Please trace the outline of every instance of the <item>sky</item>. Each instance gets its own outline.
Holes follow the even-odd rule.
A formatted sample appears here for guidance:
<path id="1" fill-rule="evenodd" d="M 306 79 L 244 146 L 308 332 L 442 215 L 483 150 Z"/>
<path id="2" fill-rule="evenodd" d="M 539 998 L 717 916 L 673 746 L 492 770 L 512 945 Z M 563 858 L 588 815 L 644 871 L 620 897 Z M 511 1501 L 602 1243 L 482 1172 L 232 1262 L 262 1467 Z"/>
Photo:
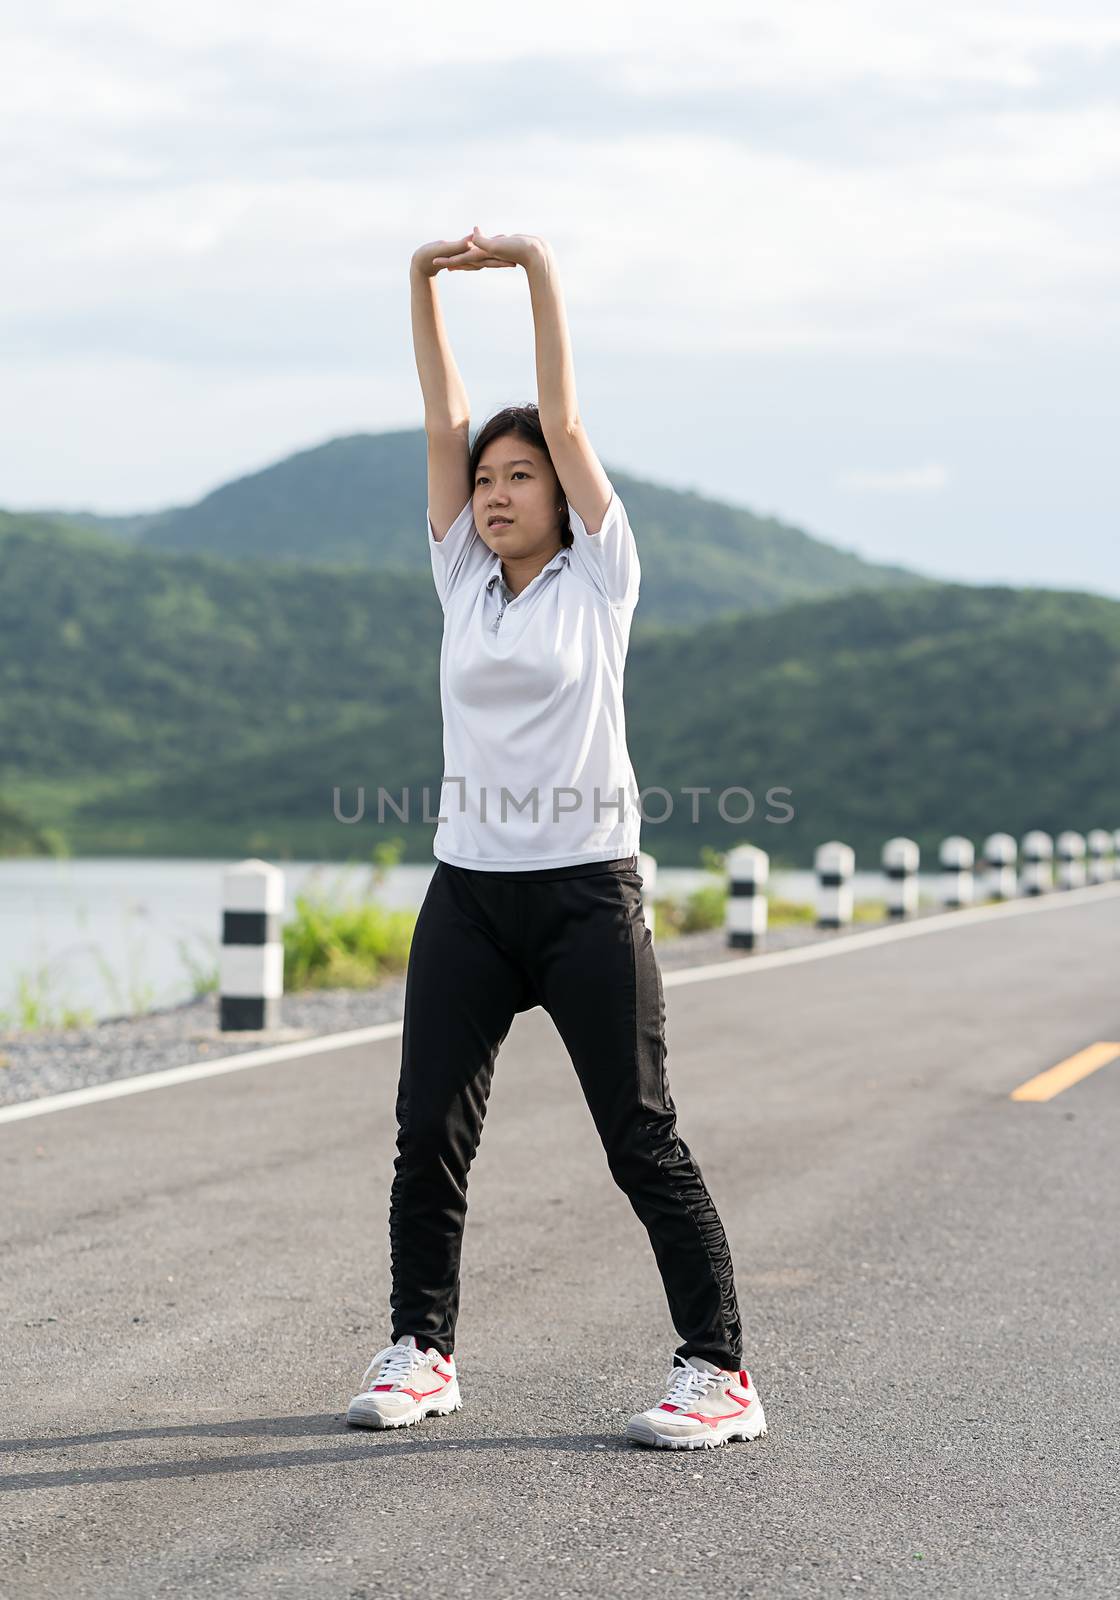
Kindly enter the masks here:
<path id="1" fill-rule="evenodd" d="M 434 0 L 412 14 L 350 1 L 7 1 L 0 26 L 0 358 L 0 507 L 124 513 L 190 503 L 220 484 L 341 434 L 421 426 L 423 410 L 411 347 L 407 266 L 416 245 L 469 231 L 540 234 L 555 251 L 568 312 L 581 417 L 605 465 L 787 520 L 834 544 L 947 579 L 1091 590 L 1120 598 L 1120 478 L 1115 467 L 1120 310 L 1120 15 L 1112 2 L 865 0 L 696 0 L 623 6 L 567 0 L 563 9 Z M 523 272 L 440 274 L 444 312 L 477 425 L 502 404 L 536 398 L 529 291 Z"/>

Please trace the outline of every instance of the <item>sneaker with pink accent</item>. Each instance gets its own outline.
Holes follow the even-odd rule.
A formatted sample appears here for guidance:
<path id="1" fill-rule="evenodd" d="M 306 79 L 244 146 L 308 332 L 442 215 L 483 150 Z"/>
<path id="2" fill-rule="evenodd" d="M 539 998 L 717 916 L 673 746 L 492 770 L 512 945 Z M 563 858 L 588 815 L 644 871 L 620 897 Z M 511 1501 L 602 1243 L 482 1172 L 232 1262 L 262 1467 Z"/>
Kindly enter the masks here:
<path id="1" fill-rule="evenodd" d="M 348 1403 L 347 1420 L 348 1424 L 377 1428 L 409 1426 L 431 1413 L 444 1416 L 461 1408 L 461 1402 L 454 1356 L 444 1356 L 433 1347 L 422 1348 L 414 1335 L 403 1335 L 393 1344 L 374 1355 L 362 1379 L 362 1390 Z"/>
<path id="2" fill-rule="evenodd" d="M 747 1369 L 727 1370 L 699 1357 L 689 1357 L 687 1361 L 675 1354 L 664 1399 L 652 1408 L 632 1417 L 625 1427 L 625 1437 L 636 1443 L 669 1448 L 712 1448 L 736 1438 L 753 1439 L 768 1432 L 764 1411 Z"/>

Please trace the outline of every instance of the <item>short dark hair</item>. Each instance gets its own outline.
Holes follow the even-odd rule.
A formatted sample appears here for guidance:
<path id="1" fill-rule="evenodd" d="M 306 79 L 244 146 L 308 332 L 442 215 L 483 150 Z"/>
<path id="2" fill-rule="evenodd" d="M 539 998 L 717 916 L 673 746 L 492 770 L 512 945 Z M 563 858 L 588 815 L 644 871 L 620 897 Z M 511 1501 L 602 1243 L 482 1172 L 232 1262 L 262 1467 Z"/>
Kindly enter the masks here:
<path id="1" fill-rule="evenodd" d="M 551 461 L 551 457 L 539 419 L 539 411 L 535 402 L 522 405 L 512 405 L 505 407 L 490 417 L 480 428 L 471 447 L 469 461 L 469 474 L 470 490 L 473 497 L 478 467 L 483 451 L 495 439 L 513 434 L 532 444 Z M 558 508 L 561 543 L 563 547 L 570 547 L 574 541 L 566 499 Z"/>

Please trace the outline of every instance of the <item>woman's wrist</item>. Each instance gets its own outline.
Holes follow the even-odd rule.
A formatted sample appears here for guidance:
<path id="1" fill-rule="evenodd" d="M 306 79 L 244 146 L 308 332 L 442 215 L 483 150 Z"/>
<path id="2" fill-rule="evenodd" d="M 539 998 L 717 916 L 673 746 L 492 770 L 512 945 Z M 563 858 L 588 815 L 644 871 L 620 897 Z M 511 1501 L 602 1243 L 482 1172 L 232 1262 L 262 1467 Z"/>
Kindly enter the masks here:
<path id="1" fill-rule="evenodd" d="M 524 266 L 527 274 L 531 276 L 545 276 L 555 268 L 555 258 L 550 246 L 546 240 L 537 238 L 531 243 Z"/>

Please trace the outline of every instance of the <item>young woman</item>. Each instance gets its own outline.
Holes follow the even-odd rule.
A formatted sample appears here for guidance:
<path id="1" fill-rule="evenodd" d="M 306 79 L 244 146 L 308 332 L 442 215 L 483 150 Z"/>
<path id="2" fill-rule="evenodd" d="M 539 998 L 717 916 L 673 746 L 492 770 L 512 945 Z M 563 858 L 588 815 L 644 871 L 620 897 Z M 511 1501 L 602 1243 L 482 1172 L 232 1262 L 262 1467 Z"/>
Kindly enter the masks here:
<path id="1" fill-rule="evenodd" d="M 665 1010 L 660 972 L 643 912 L 637 787 L 624 736 L 623 672 L 641 573 L 628 515 L 582 428 L 555 255 L 540 237 L 483 234 L 477 229 L 460 239 L 421 245 L 411 263 L 412 327 L 428 437 L 428 551 L 445 622 L 440 668 L 445 770 L 434 848 L 437 865 L 419 913 L 407 968 L 395 1170 L 390 1200 L 392 1344 L 375 1354 L 348 1409 L 348 1422 L 379 1428 L 405 1425 L 461 1407 L 454 1348 L 468 1171 L 478 1147 L 496 1056 L 516 1014 L 540 1004 L 553 1019 L 573 1062 L 614 1177 L 648 1232 L 680 1339 L 662 1401 L 629 1420 L 625 1436 L 642 1444 L 690 1448 L 766 1432 L 764 1412 L 742 1360 L 741 1329 L 728 1242 L 698 1166 L 679 1134 L 666 1071 Z M 514 269 L 527 275 L 534 317 L 539 406 L 510 406 L 491 418 L 470 445 L 468 399 L 448 343 L 434 280 L 440 270 Z"/>

